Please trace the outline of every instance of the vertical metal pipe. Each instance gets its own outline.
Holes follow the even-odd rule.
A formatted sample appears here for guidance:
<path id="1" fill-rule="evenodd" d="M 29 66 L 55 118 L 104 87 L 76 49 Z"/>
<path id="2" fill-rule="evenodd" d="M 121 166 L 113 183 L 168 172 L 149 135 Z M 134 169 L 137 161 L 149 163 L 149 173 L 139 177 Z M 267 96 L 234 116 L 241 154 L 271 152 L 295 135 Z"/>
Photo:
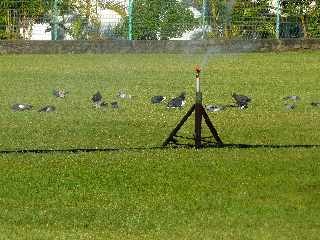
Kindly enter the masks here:
<path id="1" fill-rule="evenodd" d="M 201 70 L 199 66 L 197 66 L 196 69 L 196 92 L 195 111 L 195 147 L 198 148 L 196 149 L 201 148 L 201 132 L 202 114 L 202 94 L 200 90 L 200 74 Z"/>
<path id="2" fill-rule="evenodd" d="M 201 70 L 199 66 L 196 66 L 195 71 L 196 69 L 196 103 L 202 104 L 202 96 L 200 86 L 200 74 Z"/>
<path id="3" fill-rule="evenodd" d="M 133 0 L 129 0 L 128 7 L 128 40 L 132 40 L 132 14 L 133 4 Z"/>
<path id="4" fill-rule="evenodd" d="M 280 1 L 282 0 L 276 0 L 276 38 L 279 39 L 280 37 L 280 22 L 281 12 Z"/>
<path id="5" fill-rule="evenodd" d="M 196 79 L 196 92 L 199 93 L 200 91 L 200 79 L 198 76 Z"/>
<path id="6" fill-rule="evenodd" d="M 206 31 L 206 24 L 207 26 L 206 19 L 207 3 L 207 0 L 203 0 L 202 9 L 202 39 L 205 39 Z"/>
<path id="7" fill-rule="evenodd" d="M 53 7 L 53 18 L 52 35 L 52 40 L 57 40 L 58 38 L 58 0 L 54 0 Z"/>

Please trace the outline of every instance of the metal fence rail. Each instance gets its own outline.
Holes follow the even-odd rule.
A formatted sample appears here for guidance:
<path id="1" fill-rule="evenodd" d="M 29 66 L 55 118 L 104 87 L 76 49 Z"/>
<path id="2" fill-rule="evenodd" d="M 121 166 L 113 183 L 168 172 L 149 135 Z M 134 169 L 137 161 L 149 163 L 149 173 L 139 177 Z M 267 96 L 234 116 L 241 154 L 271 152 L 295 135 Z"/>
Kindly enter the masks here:
<path id="1" fill-rule="evenodd" d="M 320 2 L 312 0 L 297 1 L 277 0 L 184 0 L 180 1 L 174 0 L 0 0 L 0 39 L 53 40 L 59 40 L 82 39 L 86 40 L 95 39 L 141 39 L 145 40 L 168 39 L 181 39 L 185 40 L 214 38 L 235 39 L 261 39 L 284 38 L 320 38 Z"/>

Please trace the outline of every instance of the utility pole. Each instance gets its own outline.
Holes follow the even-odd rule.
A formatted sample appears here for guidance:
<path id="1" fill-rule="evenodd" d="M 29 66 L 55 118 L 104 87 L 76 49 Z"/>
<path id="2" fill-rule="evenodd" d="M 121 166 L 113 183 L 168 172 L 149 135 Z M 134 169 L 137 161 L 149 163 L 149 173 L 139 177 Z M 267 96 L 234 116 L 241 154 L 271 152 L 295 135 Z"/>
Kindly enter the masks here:
<path id="1" fill-rule="evenodd" d="M 133 4 L 133 0 L 129 0 L 128 7 L 128 40 L 132 40 L 132 16 Z"/>
<path id="2" fill-rule="evenodd" d="M 281 14 L 281 10 L 280 1 L 282 0 L 276 0 L 276 38 L 279 39 L 280 37 L 280 22 Z"/>

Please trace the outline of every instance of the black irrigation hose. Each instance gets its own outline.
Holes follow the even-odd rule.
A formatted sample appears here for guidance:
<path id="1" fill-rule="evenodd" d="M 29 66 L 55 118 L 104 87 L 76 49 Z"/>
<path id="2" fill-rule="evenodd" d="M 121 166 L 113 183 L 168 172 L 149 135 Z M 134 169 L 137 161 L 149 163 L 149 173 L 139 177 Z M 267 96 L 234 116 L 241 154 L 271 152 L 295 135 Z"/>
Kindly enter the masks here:
<path id="1" fill-rule="evenodd" d="M 119 152 L 124 151 L 145 150 L 160 149 L 163 147 L 135 147 L 131 148 L 81 148 L 61 149 L 26 149 L 6 150 L 0 150 L 0 154 L 23 154 L 32 153 L 39 154 L 58 153 L 66 153 L 66 152 L 78 154 L 77 153 L 103 152 Z"/>
<path id="2" fill-rule="evenodd" d="M 136 151 L 146 150 L 167 149 L 178 149 L 180 148 L 185 149 L 190 148 L 190 149 L 195 147 L 190 144 L 173 144 L 166 147 L 161 146 L 145 147 L 141 147 L 107 148 L 89 148 L 57 149 L 27 149 L 5 150 L 0 150 L 0 155 L 9 154 L 28 154 L 32 153 L 37 154 L 63 153 L 73 153 L 77 154 L 79 153 L 102 152 L 113 152 Z M 220 145 L 216 144 L 207 144 L 203 146 L 203 149 L 212 148 L 220 148 L 243 149 L 269 148 L 277 149 L 286 148 L 304 148 L 308 149 L 313 148 L 320 148 L 320 145 L 314 144 L 288 144 L 284 145 L 266 144 L 224 144 Z"/>

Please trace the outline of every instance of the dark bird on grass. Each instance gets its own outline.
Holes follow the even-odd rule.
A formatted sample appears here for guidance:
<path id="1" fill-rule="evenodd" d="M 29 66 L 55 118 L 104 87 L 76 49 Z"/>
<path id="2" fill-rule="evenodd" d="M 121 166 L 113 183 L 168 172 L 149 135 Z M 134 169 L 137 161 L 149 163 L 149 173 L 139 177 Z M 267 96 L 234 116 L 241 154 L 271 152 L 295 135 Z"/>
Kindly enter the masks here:
<path id="1" fill-rule="evenodd" d="M 107 107 L 108 104 L 104 102 L 101 94 L 98 90 L 91 98 L 92 102 L 93 102 L 95 107 L 98 108 L 103 107 Z"/>
<path id="2" fill-rule="evenodd" d="M 92 96 L 91 100 L 95 103 L 98 103 L 102 101 L 102 96 L 100 92 L 98 91 Z"/>
<path id="3" fill-rule="evenodd" d="M 120 98 L 125 99 L 131 99 L 132 97 L 132 95 L 128 94 L 121 90 L 122 91 L 119 91 L 117 96 Z"/>
<path id="4" fill-rule="evenodd" d="M 285 104 L 285 108 L 288 110 L 292 110 L 296 108 L 297 106 L 294 104 Z"/>
<path id="5" fill-rule="evenodd" d="M 235 101 L 237 106 L 241 108 L 239 109 L 244 109 L 248 108 L 248 103 L 251 102 L 251 98 L 247 96 L 243 95 L 239 95 L 235 93 L 233 93 L 232 96 Z"/>
<path id="6" fill-rule="evenodd" d="M 17 103 L 18 104 L 14 104 L 11 108 L 14 112 L 21 111 L 26 111 L 31 110 L 33 106 L 29 104 L 25 104 Z"/>
<path id="7" fill-rule="evenodd" d="M 57 109 L 56 108 L 55 106 L 54 106 L 49 105 L 45 106 L 39 109 L 38 112 L 53 112 Z"/>
<path id="8" fill-rule="evenodd" d="M 311 106 L 318 107 L 320 107 L 320 102 L 311 102 Z"/>
<path id="9" fill-rule="evenodd" d="M 57 89 L 59 90 L 53 90 L 53 95 L 57 97 L 58 98 L 65 98 L 65 97 L 69 92 L 66 91 L 62 89 Z"/>
<path id="10" fill-rule="evenodd" d="M 295 95 L 289 95 L 291 96 L 287 96 L 282 99 L 285 100 L 291 100 L 296 101 L 300 100 L 300 97 Z"/>
<path id="11" fill-rule="evenodd" d="M 217 112 L 225 110 L 227 106 L 225 105 L 207 105 L 206 108 L 208 112 Z"/>
<path id="12" fill-rule="evenodd" d="M 184 106 L 186 102 L 185 100 L 186 94 L 185 92 L 182 92 L 179 96 L 172 99 L 168 102 L 167 107 L 170 108 L 180 108 Z"/>
<path id="13" fill-rule="evenodd" d="M 116 102 L 111 102 L 111 108 L 116 109 L 120 108 L 119 107 L 118 103 Z"/>
<path id="14" fill-rule="evenodd" d="M 163 102 L 166 98 L 165 96 L 157 95 L 158 96 L 153 96 L 151 99 L 151 103 L 154 104 L 158 104 Z"/>

